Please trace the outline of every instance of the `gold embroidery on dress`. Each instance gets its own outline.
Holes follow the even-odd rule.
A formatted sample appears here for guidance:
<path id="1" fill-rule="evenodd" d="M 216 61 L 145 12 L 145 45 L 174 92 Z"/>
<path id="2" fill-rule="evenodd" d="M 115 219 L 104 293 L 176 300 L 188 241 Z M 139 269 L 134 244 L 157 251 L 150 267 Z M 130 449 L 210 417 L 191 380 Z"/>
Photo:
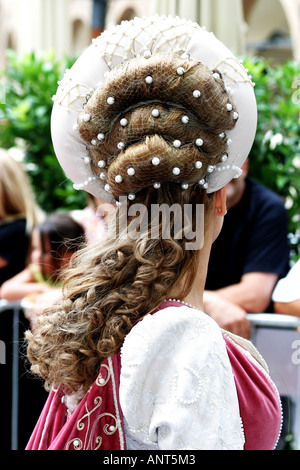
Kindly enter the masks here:
<path id="1" fill-rule="evenodd" d="M 124 439 L 118 407 L 114 374 L 111 360 L 109 357 L 109 366 L 106 364 L 102 364 L 101 367 L 100 372 L 95 382 L 97 386 L 101 387 L 107 384 L 111 379 L 112 381 L 114 404 L 116 416 L 108 412 L 101 413 L 95 420 L 91 427 L 91 416 L 100 408 L 103 403 L 102 397 L 100 396 L 95 397 L 94 402 L 94 406 L 90 411 L 86 402 L 85 407 L 86 413 L 77 422 L 77 427 L 78 431 L 85 431 L 84 441 L 78 437 L 75 437 L 68 442 L 66 446 L 66 450 L 74 449 L 75 450 L 97 450 L 101 447 L 103 439 L 101 435 L 95 435 L 96 428 L 102 418 L 110 417 L 114 422 L 114 424 L 105 423 L 100 429 L 100 433 L 102 432 L 108 435 L 113 435 L 117 430 L 119 433 L 121 448 L 124 448 Z M 102 373 L 104 367 L 107 371 L 107 377 L 105 379 Z"/>

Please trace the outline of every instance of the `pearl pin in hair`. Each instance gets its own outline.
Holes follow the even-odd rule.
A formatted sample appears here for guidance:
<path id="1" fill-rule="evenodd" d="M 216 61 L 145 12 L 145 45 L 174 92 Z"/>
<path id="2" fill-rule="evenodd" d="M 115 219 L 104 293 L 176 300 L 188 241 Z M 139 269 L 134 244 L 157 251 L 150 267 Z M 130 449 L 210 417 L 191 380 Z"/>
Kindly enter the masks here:
<path id="1" fill-rule="evenodd" d="M 84 163 L 87 164 L 89 164 L 91 161 L 90 157 L 85 157 L 84 159 Z"/>
<path id="2" fill-rule="evenodd" d="M 201 138 L 198 138 L 195 143 L 196 143 L 197 146 L 200 147 L 202 146 L 204 142 L 203 141 Z"/>
<path id="3" fill-rule="evenodd" d="M 214 171 L 215 167 L 213 165 L 209 165 L 207 168 L 207 172 L 210 173 L 212 173 Z"/>
<path id="4" fill-rule="evenodd" d="M 173 146 L 176 148 L 179 148 L 181 145 L 181 141 L 180 140 L 176 140 L 173 142 Z"/>
<path id="5" fill-rule="evenodd" d="M 135 173 L 135 172 L 134 168 L 131 167 L 127 169 L 127 173 L 129 176 L 133 176 Z"/>
<path id="6" fill-rule="evenodd" d="M 153 117 L 159 117 L 160 113 L 158 109 L 153 109 L 151 114 L 152 114 Z"/>
<path id="7" fill-rule="evenodd" d="M 157 182 L 153 184 L 153 186 L 155 189 L 159 189 L 161 186 L 161 184 Z"/>
<path id="8" fill-rule="evenodd" d="M 213 78 L 218 79 L 222 78 L 221 77 L 219 73 L 215 72 L 214 74 L 213 72 Z"/>
<path id="9" fill-rule="evenodd" d="M 201 169 L 202 167 L 203 166 L 201 161 L 196 161 L 195 164 L 195 168 L 197 169 Z"/>
<path id="10" fill-rule="evenodd" d="M 104 188 L 106 192 L 109 192 L 110 190 L 110 186 L 107 184 L 105 184 Z"/>
<path id="11" fill-rule="evenodd" d="M 98 167 L 100 168 L 104 168 L 106 166 L 106 162 L 104 160 L 100 160 L 98 163 Z"/>
<path id="12" fill-rule="evenodd" d="M 97 136 L 97 139 L 100 141 L 104 140 L 105 136 L 103 133 L 99 133 Z"/>
<path id="13" fill-rule="evenodd" d="M 101 172 L 100 175 L 100 179 L 105 180 L 106 178 L 106 174 L 103 172 Z"/>
<path id="14" fill-rule="evenodd" d="M 83 113 L 82 120 L 85 122 L 89 122 L 91 118 L 91 115 L 87 113 L 85 113 L 84 115 Z"/>
<path id="15" fill-rule="evenodd" d="M 183 183 L 182 182 L 181 187 L 183 190 L 187 190 L 189 186 L 187 183 Z"/>
<path id="16" fill-rule="evenodd" d="M 91 143 L 93 146 L 97 145 L 97 139 L 93 139 L 92 138 Z"/>
<path id="17" fill-rule="evenodd" d="M 232 111 L 233 107 L 229 102 L 226 106 L 228 112 L 229 110 L 229 112 Z"/>
<path id="18" fill-rule="evenodd" d="M 158 166 L 160 163 L 160 159 L 158 157 L 154 157 L 152 160 L 152 164 L 155 166 Z"/>
<path id="19" fill-rule="evenodd" d="M 182 67 L 178 67 L 177 70 L 177 74 L 181 76 L 184 75 L 184 68 Z"/>
<path id="20" fill-rule="evenodd" d="M 195 90 L 193 91 L 193 95 L 195 98 L 199 98 L 201 96 L 201 92 L 199 90 Z"/>
<path id="21" fill-rule="evenodd" d="M 223 162 L 226 162 L 228 158 L 228 157 L 225 153 L 221 158 L 222 163 Z"/>
<path id="22" fill-rule="evenodd" d="M 125 147 L 125 146 L 124 142 L 119 142 L 117 145 L 118 149 L 121 150 Z"/>
<path id="23" fill-rule="evenodd" d="M 185 124 L 189 123 L 189 117 L 187 116 L 183 116 L 181 120 L 183 124 L 184 123 Z"/>
<path id="24" fill-rule="evenodd" d="M 148 84 L 152 84 L 153 83 L 153 79 L 152 76 L 148 76 L 145 78 L 145 82 Z"/>
<path id="25" fill-rule="evenodd" d="M 122 127 L 126 127 L 128 124 L 128 122 L 126 118 L 122 118 L 120 121 L 120 123 Z"/>
<path id="26" fill-rule="evenodd" d="M 181 171 L 180 170 L 178 167 L 174 167 L 172 171 L 173 174 L 177 176 L 178 175 L 179 175 Z"/>
<path id="27" fill-rule="evenodd" d="M 116 175 L 115 177 L 115 181 L 116 183 L 120 183 L 124 180 L 123 179 L 121 175 Z"/>
<path id="28" fill-rule="evenodd" d="M 133 200 L 135 199 L 135 194 L 134 193 L 130 193 L 129 195 L 128 193 L 128 199 L 132 201 Z"/>
<path id="29" fill-rule="evenodd" d="M 150 58 L 152 56 L 151 52 L 152 51 L 146 50 L 143 55 L 145 56 L 143 57 L 147 59 Z"/>
<path id="30" fill-rule="evenodd" d="M 107 102 L 109 105 L 113 105 L 115 103 L 115 99 L 113 97 L 109 97 L 107 98 Z"/>

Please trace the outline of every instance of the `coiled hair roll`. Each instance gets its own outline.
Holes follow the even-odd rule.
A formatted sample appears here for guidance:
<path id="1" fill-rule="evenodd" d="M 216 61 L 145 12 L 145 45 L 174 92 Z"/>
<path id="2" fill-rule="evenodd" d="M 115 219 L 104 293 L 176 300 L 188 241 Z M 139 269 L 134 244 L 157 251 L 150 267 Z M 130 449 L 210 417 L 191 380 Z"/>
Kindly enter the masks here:
<path id="1" fill-rule="evenodd" d="M 92 170 L 95 175 L 101 179 L 116 200 L 121 196 L 135 194 L 140 190 L 156 183 L 175 182 L 186 185 L 199 184 L 205 185 L 205 177 L 222 161 L 226 161 L 227 141 L 225 137 L 225 131 L 233 129 L 238 118 L 236 110 L 227 92 L 221 76 L 217 71 L 212 71 L 204 64 L 198 61 L 181 58 L 175 54 L 165 54 L 159 53 L 147 58 L 141 57 L 133 59 L 115 67 L 90 98 L 78 120 L 79 133 L 89 147 Z"/>

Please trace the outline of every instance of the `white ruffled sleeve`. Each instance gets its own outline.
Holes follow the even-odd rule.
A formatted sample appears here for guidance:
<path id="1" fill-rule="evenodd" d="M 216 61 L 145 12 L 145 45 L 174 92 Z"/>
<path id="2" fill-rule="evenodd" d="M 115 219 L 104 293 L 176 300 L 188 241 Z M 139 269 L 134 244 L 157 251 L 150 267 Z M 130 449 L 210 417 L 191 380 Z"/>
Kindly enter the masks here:
<path id="1" fill-rule="evenodd" d="M 169 307 L 147 316 L 131 330 L 124 343 L 121 356 L 120 401 L 125 422 L 128 442 L 131 446 L 133 442 L 140 448 L 177 450 L 218 449 L 243 449 L 244 438 L 239 411 L 238 399 L 231 367 L 220 328 L 212 319 L 202 312 L 185 306 Z"/>

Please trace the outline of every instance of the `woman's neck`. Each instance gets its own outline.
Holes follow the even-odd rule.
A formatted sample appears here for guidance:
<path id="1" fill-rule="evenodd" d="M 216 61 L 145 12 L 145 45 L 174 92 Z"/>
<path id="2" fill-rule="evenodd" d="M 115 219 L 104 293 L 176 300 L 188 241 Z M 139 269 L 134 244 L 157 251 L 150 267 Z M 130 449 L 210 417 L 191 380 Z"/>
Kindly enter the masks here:
<path id="1" fill-rule="evenodd" d="M 170 297 L 179 300 L 181 300 L 199 309 L 199 310 L 203 310 L 203 297 L 204 293 L 207 274 L 208 264 L 210 252 L 211 244 L 207 243 L 196 255 L 198 259 L 198 268 L 190 290 L 188 294 L 182 299 L 178 295 L 181 289 L 181 284 L 176 289 L 172 290 Z M 186 278 L 183 278 L 183 284 L 186 280 Z M 189 272 L 185 275 L 189 277 Z"/>
<path id="2" fill-rule="evenodd" d="M 203 298 L 206 278 L 207 270 L 207 265 L 200 261 L 198 270 L 191 289 L 184 299 L 181 299 L 185 302 L 196 307 L 200 310 L 203 310 Z"/>

